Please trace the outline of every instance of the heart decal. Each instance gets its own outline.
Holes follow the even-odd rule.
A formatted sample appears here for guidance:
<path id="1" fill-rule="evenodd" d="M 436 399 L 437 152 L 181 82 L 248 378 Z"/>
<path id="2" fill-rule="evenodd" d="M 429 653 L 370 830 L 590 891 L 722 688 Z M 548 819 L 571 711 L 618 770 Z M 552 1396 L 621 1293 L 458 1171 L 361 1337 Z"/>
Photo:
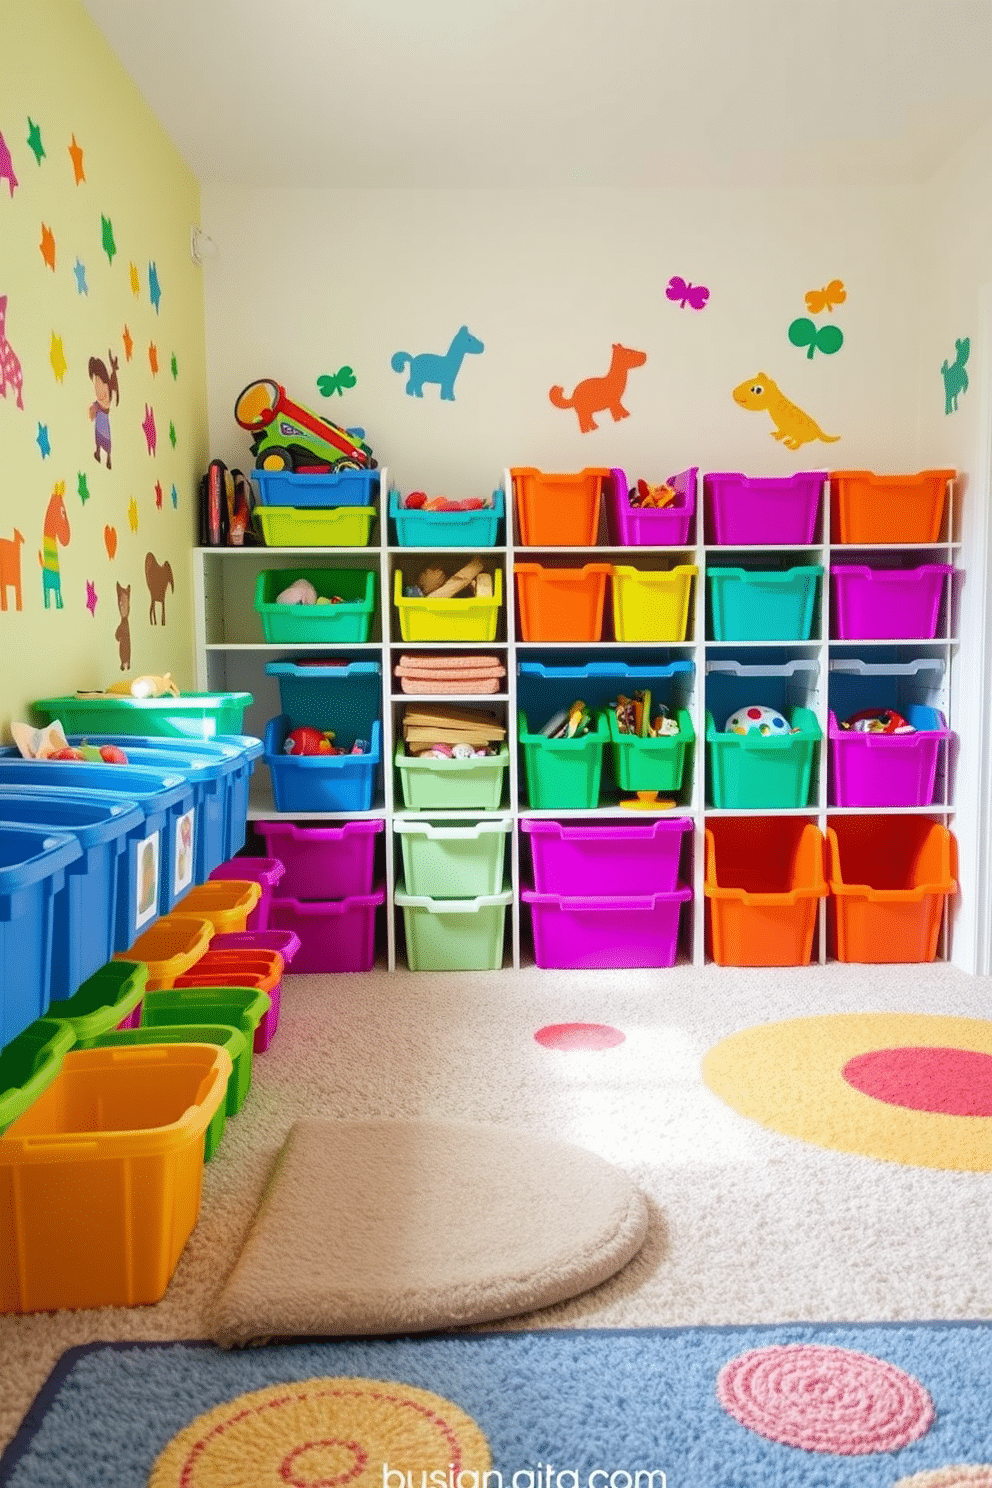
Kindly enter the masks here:
<path id="1" fill-rule="evenodd" d="M 108 558 L 112 560 L 116 554 L 117 546 L 117 533 L 115 528 L 111 526 L 105 526 L 104 533 L 104 540 Z"/>

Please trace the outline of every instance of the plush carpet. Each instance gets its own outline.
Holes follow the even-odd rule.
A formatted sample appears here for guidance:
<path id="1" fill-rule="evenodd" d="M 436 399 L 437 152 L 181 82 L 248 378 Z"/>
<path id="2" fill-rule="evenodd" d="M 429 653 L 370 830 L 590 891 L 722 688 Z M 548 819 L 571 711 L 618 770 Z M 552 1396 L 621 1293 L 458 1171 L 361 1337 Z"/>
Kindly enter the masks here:
<path id="1" fill-rule="evenodd" d="M 234 1488 L 327 1488 L 755 1488 L 987 1488 L 992 1478 L 992 1412 L 988 1411 L 992 1323 L 920 1323 L 455 1334 L 447 1337 L 314 1341 L 233 1352 L 198 1343 L 89 1345 L 63 1357 L 0 1463 L 0 1484 L 15 1488 Z"/>
<path id="2" fill-rule="evenodd" d="M 528 1132 L 478 1123 L 426 1121 L 332 1121 L 309 1119 L 292 1127 L 242 1253 L 218 1302 L 211 1331 L 217 1342 L 229 1346 L 272 1337 L 387 1334 L 485 1322 L 554 1304 L 593 1287 L 613 1275 L 639 1251 L 647 1235 L 648 1211 L 644 1197 L 624 1171 L 585 1149 Z"/>

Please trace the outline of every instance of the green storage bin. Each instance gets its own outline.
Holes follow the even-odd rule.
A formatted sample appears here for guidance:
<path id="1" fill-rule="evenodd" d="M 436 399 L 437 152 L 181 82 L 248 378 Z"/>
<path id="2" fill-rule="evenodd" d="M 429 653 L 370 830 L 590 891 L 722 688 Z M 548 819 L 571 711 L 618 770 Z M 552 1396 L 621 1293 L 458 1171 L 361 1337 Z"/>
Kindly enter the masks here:
<path id="1" fill-rule="evenodd" d="M 71 1025 L 49 1018 L 40 1018 L 30 1025 L 0 1050 L 0 1134 L 31 1106 L 52 1083 L 61 1070 L 64 1056 L 73 1046 L 74 1037 Z"/>
<path id="2" fill-rule="evenodd" d="M 488 820 L 477 822 L 395 822 L 395 830 L 400 836 L 405 886 L 409 893 L 441 899 L 471 898 L 500 893 L 503 884 L 506 841 L 511 827 L 509 820 Z"/>
<path id="3" fill-rule="evenodd" d="M 818 588 L 824 573 L 822 566 L 808 565 L 779 570 L 752 570 L 739 567 L 711 568 L 707 570 L 707 588 L 709 603 L 709 633 L 715 641 L 787 641 L 808 640 L 812 633 Z"/>
<path id="4" fill-rule="evenodd" d="M 51 1002 L 47 1017 L 66 1024 L 72 1031 L 75 1044 L 82 1048 L 92 1047 L 100 1036 L 112 1032 L 126 1018 L 133 1014 L 145 995 L 148 972 L 147 964 L 115 959 L 100 969 L 84 982 L 71 998 Z"/>
<path id="5" fill-rule="evenodd" d="M 374 569 L 265 569 L 257 575 L 253 606 L 260 617 L 265 642 L 282 644 L 361 643 L 369 640 L 376 597 L 376 574 Z M 321 605 L 289 605 L 276 603 L 277 595 L 301 577 L 309 580 L 320 597 L 340 596 L 344 603 Z"/>
<path id="6" fill-rule="evenodd" d="M 260 505 L 254 510 L 266 547 L 363 547 L 368 545 L 376 512 L 374 507 L 296 508 Z"/>
<path id="7" fill-rule="evenodd" d="M 751 809 L 801 808 L 809 805 L 815 782 L 814 765 L 817 759 L 822 733 L 814 713 L 809 709 L 798 707 L 786 710 L 790 723 L 798 732 L 766 738 L 754 731 L 743 736 L 716 731 L 712 713 L 706 714 L 707 777 L 709 801 L 716 808 Z"/>
<path id="8" fill-rule="evenodd" d="M 245 710 L 253 703 L 252 694 L 244 692 L 184 693 L 177 697 L 140 698 L 112 695 L 88 698 L 71 695 L 37 700 L 32 705 L 44 724 L 60 720 L 67 734 L 109 734 L 211 739 L 220 735 L 242 735 Z"/>
<path id="9" fill-rule="evenodd" d="M 513 900 L 512 890 L 466 899 L 442 899 L 408 894 L 401 884 L 394 892 L 395 903 L 403 909 L 408 967 L 414 971 L 499 970 L 502 964 L 506 908 Z"/>
<path id="10" fill-rule="evenodd" d="M 554 740 L 529 732 L 527 715 L 521 711 L 518 715 L 518 736 L 523 751 L 528 801 L 533 809 L 587 809 L 597 807 L 599 799 L 604 745 L 609 741 L 609 730 L 605 713 L 594 712 L 594 728 L 580 738 Z"/>
<path id="11" fill-rule="evenodd" d="M 471 810 L 479 811 L 498 810 L 502 802 L 504 776 L 509 760 L 509 752 L 505 743 L 497 755 L 464 759 L 440 759 L 406 755 L 401 741 L 395 752 L 395 764 L 400 775 L 404 805 L 408 809 Z"/>
<path id="12" fill-rule="evenodd" d="M 150 992 L 144 997 L 141 1028 L 164 1028 L 194 1024 L 212 1024 L 237 1028 L 253 1045 L 255 1032 L 261 1020 L 270 1009 L 272 1000 L 267 992 L 258 988 L 196 986 Z"/>
<path id="13" fill-rule="evenodd" d="M 679 735 L 654 738 L 642 738 L 618 732 L 615 711 L 607 713 L 614 773 L 617 784 L 623 791 L 681 791 L 685 771 L 686 757 L 696 740 L 690 712 L 682 707 L 676 713 L 679 729 Z"/>

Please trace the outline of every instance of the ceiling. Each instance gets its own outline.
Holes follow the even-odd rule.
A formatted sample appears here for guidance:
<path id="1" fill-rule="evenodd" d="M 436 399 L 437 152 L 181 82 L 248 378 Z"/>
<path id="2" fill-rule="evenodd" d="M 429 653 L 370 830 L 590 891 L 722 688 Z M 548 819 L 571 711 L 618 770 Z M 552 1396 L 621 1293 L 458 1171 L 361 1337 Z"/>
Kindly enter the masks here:
<path id="1" fill-rule="evenodd" d="M 428 188 L 874 185 L 923 181 L 992 115 L 992 0 L 164 0 L 84 0 L 87 8 L 202 184 Z"/>

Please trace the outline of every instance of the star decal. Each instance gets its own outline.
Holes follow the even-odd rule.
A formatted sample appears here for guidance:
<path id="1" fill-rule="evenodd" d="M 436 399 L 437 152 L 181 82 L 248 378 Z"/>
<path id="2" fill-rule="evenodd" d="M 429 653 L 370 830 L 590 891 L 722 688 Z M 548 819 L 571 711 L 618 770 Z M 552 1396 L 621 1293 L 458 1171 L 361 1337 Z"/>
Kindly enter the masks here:
<path id="1" fill-rule="evenodd" d="M 159 311 L 159 307 L 161 296 L 161 290 L 157 271 L 157 267 L 154 262 L 150 262 L 148 271 L 149 287 L 149 296 L 157 314 Z"/>
<path id="2" fill-rule="evenodd" d="M 91 494 L 88 488 L 88 482 L 85 472 L 79 472 L 77 479 L 77 491 L 83 505 L 90 499 Z"/>
<path id="3" fill-rule="evenodd" d="M 56 380 L 61 383 L 68 368 L 64 353 L 62 339 L 53 332 L 50 347 L 50 361 Z"/>
<path id="4" fill-rule="evenodd" d="M 157 480 L 154 487 L 155 493 L 155 501 L 156 509 L 161 509 L 163 501 L 163 489 L 160 481 Z"/>
<path id="5" fill-rule="evenodd" d="M 0 181 L 6 180 L 9 188 L 9 194 L 12 199 L 15 190 L 19 184 L 15 171 L 10 151 L 1 132 L 0 135 Z"/>
<path id="6" fill-rule="evenodd" d="M 73 164 L 75 184 L 79 184 L 86 180 L 83 161 L 84 157 L 84 152 L 77 142 L 74 133 L 68 150 Z"/>
<path id="7" fill-rule="evenodd" d="M 170 419 L 169 430 L 169 438 L 173 449 L 175 449 L 177 441 L 177 435 L 174 423 Z"/>
<path id="8" fill-rule="evenodd" d="M 108 257 L 108 261 L 112 266 L 112 261 L 117 251 L 111 219 L 101 215 L 101 238 L 102 246 Z"/>
<path id="9" fill-rule="evenodd" d="M 141 426 L 145 435 L 149 455 L 155 455 L 157 444 L 157 435 L 153 410 L 146 402 L 144 419 Z"/>
<path id="10" fill-rule="evenodd" d="M 129 328 L 126 324 L 123 329 L 122 338 L 126 360 L 130 361 L 132 357 L 133 347 L 133 340 Z"/>
<path id="11" fill-rule="evenodd" d="M 131 261 L 129 268 L 129 273 L 131 290 L 136 298 L 140 295 L 140 278 L 137 266 Z"/>
<path id="12" fill-rule="evenodd" d="M 138 508 L 135 498 L 132 496 L 128 505 L 127 514 L 129 525 L 133 533 L 137 533 L 138 529 Z"/>
<path id="13" fill-rule="evenodd" d="M 172 484 L 170 495 L 173 509 L 178 509 L 178 493 L 176 485 Z"/>
<path id="14" fill-rule="evenodd" d="M 56 264 L 56 248 L 54 236 L 50 228 L 43 223 L 40 248 L 44 261 L 54 272 Z"/>
<path id="15" fill-rule="evenodd" d="M 46 157 L 46 152 L 42 143 L 40 127 L 28 116 L 29 129 L 27 139 L 28 146 L 34 154 L 37 162 L 40 166 L 42 158 Z"/>
<path id="16" fill-rule="evenodd" d="M 157 348 L 154 343 L 150 343 L 148 350 L 149 362 L 151 369 L 153 375 L 157 375 L 159 369 L 158 364 L 158 355 Z"/>
<path id="17" fill-rule="evenodd" d="M 87 580 L 86 583 L 86 607 L 90 612 L 95 619 L 95 610 L 98 602 L 98 598 L 95 584 Z"/>
<path id="18" fill-rule="evenodd" d="M 76 279 L 77 290 L 80 295 L 88 294 L 88 287 L 86 281 L 86 272 L 85 267 L 81 261 L 77 258 L 73 271 Z"/>
<path id="19" fill-rule="evenodd" d="M 175 381 L 178 377 L 178 362 L 175 353 L 173 353 L 171 359 L 171 373 Z"/>
<path id="20" fill-rule="evenodd" d="M 48 427 L 39 422 L 36 440 L 43 459 L 50 455 L 51 450 Z"/>

